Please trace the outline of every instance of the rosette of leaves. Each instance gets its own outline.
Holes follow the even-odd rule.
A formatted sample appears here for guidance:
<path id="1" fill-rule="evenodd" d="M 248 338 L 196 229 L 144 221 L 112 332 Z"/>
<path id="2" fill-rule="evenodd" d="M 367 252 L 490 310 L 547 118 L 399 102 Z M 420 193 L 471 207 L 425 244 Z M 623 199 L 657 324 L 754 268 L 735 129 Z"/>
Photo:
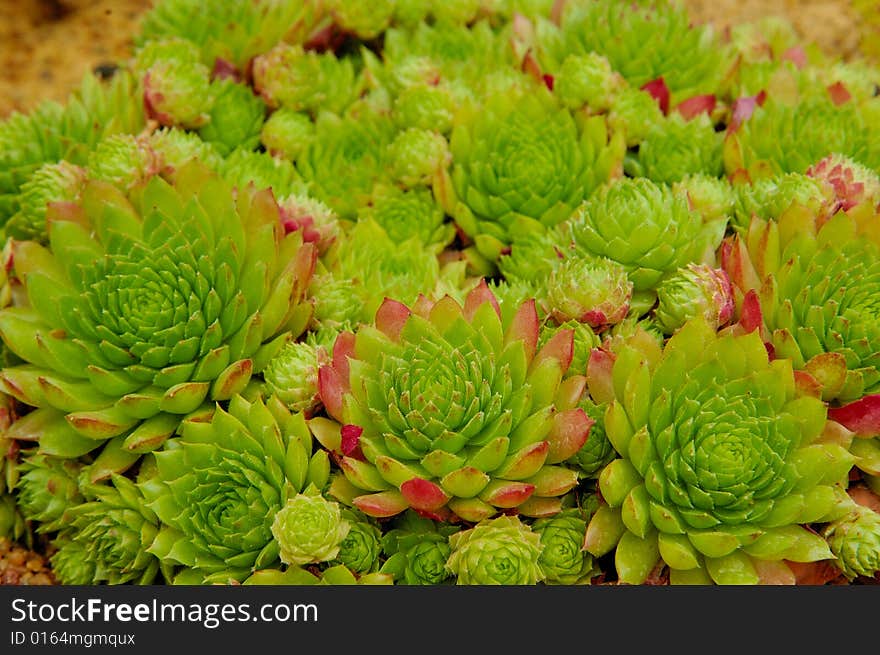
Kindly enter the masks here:
<path id="1" fill-rule="evenodd" d="M 497 260 L 502 249 L 511 242 L 512 229 L 519 216 L 530 218 L 552 228 L 567 219 L 591 192 L 619 173 L 623 155 L 623 141 L 618 134 L 610 134 L 603 116 L 577 118 L 557 103 L 545 86 L 524 94 L 497 94 L 481 104 L 457 112 L 450 142 L 453 161 L 451 174 L 456 200 L 447 210 L 465 234 L 473 240 L 479 253 L 491 262 Z"/>
<path id="2" fill-rule="evenodd" d="M 267 151 L 274 156 L 295 161 L 314 137 L 315 129 L 314 123 L 309 115 L 305 113 L 285 108 L 280 108 L 271 113 L 262 126 L 260 134 L 260 141 Z"/>
<path id="3" fill-rule="evenodd" d="M 860 576 L 874 578 L 880 570 L 880 514 L 868 507 L 852 503 L 845 515 L 830 522 L 823 528 L 822 533 L 835 557 L 835 563 L 850 582 Z"/>
<path id="4" fill-rule="evenodd" d="M 880 247 L 875 229 L 870 227 L 876 220 L 873 208 L 863 206 L 846 213 L 840 212 L 820 225 L 813 214 L 801 207 L 793 207 L 774 222 L 754 217 L 747 232 L 725 245 L 725 266 L 740 294 L 756 291 L 762 316 L 777 356 L 789 359 L 796 370 L 803 371 L 824 400 L 845 403 L 880 390 L 880 331 L 876 319 L 880 286 Z"/>
<path id="5" fill-rule="evenodd" d="M 387 558 L 379 571 L 393 575 L 396 584 L 417 585 L 428 585 L 447 584 L 451 582 L 451 572 L 445 567 L 451 552 L 449 536 L 459 531 L 462 526 L 439 522 L 420 516 L 412 510 L 408 510 L 394 519 L 391 527 L 384 531 L 382 538 L 382 549 Z"/>
<path id="6" fill-rule="evenodd" d="M 64 527 L 63 518 L 67 510 L 85 502 L 79 486 L 80 473 L 85 465 L 76 460 L 49 456 L 29 450 L 22 458 L 18 466 L 18 479 L 15 485 L 16 501 L 20 510 L 25 518 L 33 523 L 38 533 L 49 533 L 57 531 Z"/>
<path id="7" fill-rule="evenodd" d="M 497 267 L 506 281 L 526 283 L 537 289 L 545 284 L 552 271 L 566 258 L 570 250 L 570 236 L 565 222 L 549 229 L 532 219 L 520 218 L 515 222 L 511 231 L 511 244 L 498 259 Z"/>
<path id="8" fill-rule="evenodd" d="M 590 52 L 583 54 L 570 54 L 566 56 L 554 77 L 554 93 L 558 95 L 563 105 L 574 111 L 585 107 L 592 113 L 607 112 L 611 107 L 615 98 L 626 84 L 625 80 L 614 70 L 606 57 L 595 52 Z"/>
<path id="9" fill-rule="evenodd" d="M 737 196 L 735 188 L 726 177 L 716 177 L 700 173 L 691 175 L 687 175 L 672 185 L 673 192 L 686 194 L 691 208 L 699 212 L 703 217 L 704 222 L 708 222 L 722 218 L 729 219 L 733 214 Z"/>
<path id="10" fill-rule="evenodd" d="M 731 175 L 740 169 L 755 173 L 758 178 L 763 170 L 774 174 L 789 173 L 804 173 L 810 166 L 831 154 L 844 155 L 872 169 L 880 168 L 880 138 L 877 131 L 854 102 L 835 103 L 827 94 L 808 94 L 792 104 L 770 96 L 737 129 L 728 131 L 725 140 L 724 162 L 726 172 Z"/>
<path id="11" fill-rule="evenodd" d="M 367 574 L 377 571 L 379 567 L 382 550 L 381 538 L 382 534 L 376 521 L 356 511 L 347 508 L 342 510 L 342 519 L 348 523 L 350 529 L 339 545 L 339 550 L 335 560 L 351 571 L 359 575 Z"/>
<path id="12" fill-rule="evenodd" d="M 272 528 L 277 520 L 282 524 L 291 517 L 278 519 L 277 515 L 289 502 L 307 490 L 320 492 L 328 480 L 330 465 L 326 452 L 313 449 L 312 436 L 302 414 L 292 413 L 276 398 L 246 400 L 238 394 L 230 400 L 227 410 L 217 405 L 209 415 L 182 421 L 179 438 L 168 442 L 162 450 L 155 453 L 157 473 L 140 484 L 148 507 L 156 513 L 162 524 L 148 550 L 166 564 L 184 567 L 184 580 L 210 581 L 214 573 L 222 580 L 243 580 L 255 570 L 277 564 L 285 547 L 295 548 L 287 541 L 280 542 L 274 535 L 283 528 Z"/>
<path id="13" fill-rule="evenodd" d="M 198 134 L 178 128 L 160 128 L 141 138 L 148 148 L 155 155 L 158 171 L 166 180 L 173 181 L 176 174 L 186 163 L 195 159 L 212 170 L 219 170 L 223 165 L 224 160 L 222 156 L 214 145 L 203 140 Z"/>
<path id="14" fill-rule="evenodd" d="M 472 528 L 450 535 L 449 540 L 452 551 L 446 566 L 455 577 L 457 585 L 534 585 L 544 580 L 546 575 L 540 563 L 540 558 L 544 549 L 540 534 L 514 516 L 504 515 L 496 518 L 482 520 Z"/>
<path id="15" fill-rule="evenodd" d="M 607 464 L 617 457 L 617 453 L 607 435 L 605 428 L 605 413 L 607 409 L 608 403 L 598 403 L 586 393 L 579 403 L 579 407 L 583 409 L 588 418 L 593 422 L 587 439 L 583 446 L 568 460 L 569 464 L 576 467 L 582 478 L 596 479 Z"/>
<path id="16" fill-rule="evenodd" d="M 207 124 L 210 120 L 214 99 L 214 87 L 212 87 L 210 69 L 204 64 L 181 57 L 156 60 L 143 75 L 143 99 L 147 114 L 164 126 L 177 126 L 188 129 L 197 129 Z"/>
<path id="17" fill-rule="evenodd" d="M 7 222 L 5 230 L 6 235 L 19 240 L 31 239 L 45 243 L 47 239 L 46 230 L 46 215 L 49 203 L 75 203 L 85 183 L 86 173 L 84 168 L 63 160 L 56 163 L 46 163 L 39 167 L 20 188 L 18 200 L 19 209 Z"/>
<path id="18" fill-rule="evenodd" d="M 806 172 L 808 176 L 821 180 L 830 185 L 839 204 L 839 208 L 845 211 L 866 202 L 877 208 L 880 203 L 880 177 L 877 172 L 854 161 L 849 157 L 837 154 L 831 154 L 809 167 Z"/>
<path id="19" fill-rule="evenodd" d="M 73 458 L 104 447 L 94 468 L 96 476 L 123 471 L 174 434 L 182 417 L 240 392 L 291 336 L 300 335 L 310 318 L 311 305 L 303 301 L 315 260 L 314 248 L 294 232 L 284 237 L 277 206 L 269 190 L 240 189 L 234 197 L 228 185 L 195 161 L 178 171 L 173 186 L 156 175 L 129 198 L 107 182 L 90 181 L 83 190 L 82 204 L 51 221 L 48 248 L 31 241 L 13 242 L 14 267 L 27 295 L 27 303 L 0 310 L 0 332 L 5 343 L 24 363 L 1 370 L 2 389 L 36 410 L 27 415 L 37 433 L 40 453 Z"/>
<path id="20" fill-rule="evenodd" d="M 112 184 L 124 193 L 128 193 L 151 177 L 160 172 L 161 165 L 156 152 L 152 148 L 148 139 L 129 134 L 112 134 L 102 139 L 89 154 L 86 167 L 88 178 Z"/>
<path id="21" fill-rule="evenodd" d="M 341 427 L 315 436 L 336 455 L 344 477 L 338 480 L 336 496 L 371 516 L 388 518 L 411 508 L 439 518 L 452 513 L 472 523 L 512 508 L 525 515 L 551 515 L 561 508 L 560 497 L 577 484 L 576 474 L 559 464 L 575 453 L 587 437 L 590 421 L 575 405 L 584 385 L 562 380 L 571 360 L 572 333 L 564 330 L 538 351 L 538 317 L 533 301 L 525 301 L 509 323 L 503 323 L 496 300 L 484 282 L 469 292 L 462 306 L 449 296 L 432 303 L 423 297 L 411 307 L 387 298 L 378 309 L 374 323 L 337 337 L 331 363 L 319 371 L 319 389 L 326 411 Z"/>
<path id="22" fill-rule="evenodd" d="M 344 32 L 352 34 L 359 39 L 367 41 L 378 37 L 390 26 L 395 10 L 396 0 L 326 0 L 325 4 L 336 26 Z"/>
<path id="23" fill-rule="evenodd" d="M 316 271 L 311 290 L 315 305 L 315 318 L 319 325 L 327 327 L 353 325 L 372 322 L 378 308 L 386 297 L 397 298 L 406 303 L 412 303 L 421 295 L 432 298 L 438 298 L 445 294 L 461 297 L 466 283 L 464 262 L 454 261 L 442 264 L 437 256 L 437 246 L 426 246 L 419 237 L 411 237 L 402 242 L 394 240 L 377 222 L 365 215 L 345 234 L 340 236 L 324 256 Z"/>
<path id="24" fill-rule="evenodd" d="M 579 207 L 569 222 L 571 236 L 577 251 L 617 261 L 626 268 L 635 292 L 649 291 L 655 287 L 663 276 L 693 261 L 701 261 L 709 255 L 714 256 L 714 250 L 720 245 L 726 226 L 726 218 L 720 218 L 706 222 L 698 212 L 690 208 L 687 196 L 675 193 L 668 185 L 655 183 L 646 178 L 621 178 L 601 188 Z"/>
<path id="25" fill-rule="evenodd" d="M 670 90 L 673 104 L 695 95 L 716 93 L 732 60 L 730 52 L 709 24 L 693 25 L 686 8 L 673 0 L 658 0 L 634 3 L 623 3 L 612 0 L 597 0 L 590 2 L 566 3 L 561 17 L 559 46 L 555 48 L 549 43 L 550 55 L 561 62 L 568 53 L 578 54 L 597 53 L 607 58 L 611 65 L 632 85 L 637 87 L 662 77 Z"/>
<path id="26" fill-rule="evenodd" d="M 590 356 L 591 349 L 600 346 L 600 339 L 594 330 L 586 323 L 575 320 L 570 320 L 560 323 L 552 321 L 544 321 L 541 325 L 537 347 L 541 348 L 563 330 L 571 330 L 573 334 L 573 346 L 571 362 L 565 376 L 578 375 L 584 375 Z M 521 304 L 524 298 L 517 304 Z"/>
<path id="27" fill-rule="evenodd" d="M 426 186 L 439 180 L 449 164 L 451 157 L 447 140 L 442 134 L 433 130 L 425 130 L 414 128 L 409 128 L 398 133 L 388 148 L 388 159 L 391 176 L 397 182 L 407 188 Z"/>
<path id="28" fill-rule="evenodd" d="M 86 501 L 67 508 L 58 522 L 63 527 L 52 543 L 57 549 L 49 559 L 56 576 L 62 584 L 94 585 L 99 584 L 152 584 L 160 574 L 160 561 L 147 550 L 159 530 L 157 515 L 147 507 L 136 483 L 115 473 L 107 483 L 85 485 L 82 491 Z"/>
<path id="29" fill-rule="evenodd" d="M 545 288 L 539 292 L 541 309 L 559 324 L 569 321 L 582 322 L 597 330 L 601 330 L 624 319 L 629 312 L 633 286 L 623 265 L 604 257 L 569 257 L 556 265 L 548 277 Z"/>
<path id="30" fill-rule="evenodd" d="M 589 515 L 579 508 L 569 508 L 552 517 L 537 519 L 531 525 L 532 531 L 539 534 L 542 548 L 538 563 L 545 576 L 545 583 L 550 584 L 590 584 L 590 579 L 598 573 L 591 554 L 582 549 Z"/>
<path id="31" fill-rule="evenodd" d="M 845 489 L 854 458 L 842 445 L 821 438 L 826 424 L 826 407 L 817 397 L 799 394 L 790 359 L 770 359 L 758 330 L 719 336 L 703 319 L 694 319 L 668 340 L 659 359 L 627 344 L 618 350 L 609 379 L 614 395 L 605 417 L 606 433 L 620 456 L 602 470 L 598 486 L 605 503 L 591 519 L 584 545 L 595 557 L 613 550 L 618 581 L 627 584 L 641 584 L 659 563 L 668 567 L 672 584 L 753 584 L 795 576 L 784 561 L 811 562 L 834 558 L 826 542 L 807 525 L 835 518 L 840 490 Z"/>
<path id="32" fill-rule="evenodd" d="M 640 144 L 655 127 L 661 126 L 664 120 L 664 115 L 657 101 L 651 94 L 636 87 L 627 85 L 614 96 L 607 117 L 608 124 L 614 131 L 622 133 L 627 147 L 632 148 Z"/>
<path id="33" fill-rule="evenodd" d="M 309 333 L 304 341 L 292 341 L 286 344 L 268 363 L 263 372 L 265 395 L 274 395 L 286 405 L 291 411 L 304 413 L 309 417 L 320 408 L 320 400 L 318 396 L 318 371 L 321 366 L 329 361 L 329 349 L 317 341 L 314 333 Z"/>
<path id="34" fill-rule="evenodd" d="M 220 78 L 211 82 L 212 105 L 208 114 L 209 122 L 198 130 L 199 136 L 205 141 L 212 144 L 221 155 L 226 156 L 237 148 L 253 150 L 260 144 L 260 138 L 267 111 L 266 105 L 259 96 L 255 95 L 249 86 L 227 78 Z"/>
<path id="35" fill-rule="evenodd" d="M 447 137 L 451 132 L 456 105 L 455 95 L 448 84 L 441 80 L 436 83 L 425 82 L 411 85 L 403 89 L 395 96 L 392 107 L 392 117 L 398 129 L 404 130 L 410 128 L 434 130 Z"/>
<path id="36" fill-rule="evenodd" d="M 715 131 L 713 123 L 707 114 L 703 113 L 688 120 L 676 112 L 653 126 L 639 145 L 637 156 L 627 160 L 628 173 L 632 176 L 645 176 L 656 182 L 671 184 L 679 181 L 687 176 L 700 174 L 718 178 L 723 173 L 722 150 L 723 135 Z"/>
<path id="37" fill-rule="evenodd" d="M 355 86 L 355 74 L 351 58 L 339 58 L 331 51 L 321 53 L 305 49 L 299 45 L 280 43 L 271 50 L 256 57 L 253 63 L 253 87 L 270 108 L 285 107 L 294 111 L 303 111 L 315 115 L 323 111 L 341 113 L 354 98 Z"/>
<path id="38" fill-rule="evenodd" d="M 44 164 L 65 160 L 74 165 L 84 166 L 89 153 L 102 137 L 115 133 L 137 133 L 144 125 L 143 105 L 135 90 L 136 84 L 132 75 L 122 68 L 107 82 L 90 73 L 84 77 L 79 87 L 69 96 L 64 105 L 47 100 L 27 114 L 17 112 L 0 122 L 0 227 L 19 210 L 21 186 Z"/>
<path id="39" fill-rule="evenodd" d="M 280 559 L 284 564 L 297 566 L 332 561 L 339 553 L 342 542 L 350 532 L 351 524 L 343 518 L 339 503 L 329 500 L 322 495 L 317 487 L 310 485 L 303 491 L 288 499 L 281 509 L 276 512 L 271 527 L 271 531 L 278 549 Z"/>
<path id="40" fill-rule="evenodd" d="M 355 220 L 361 207 L 366 205 L 375 184 L 383 179 L 385 167 L 385 150 L 394 137 L 395 129 L 389 117 L 375 112 L 367 111 L 355 116 L 342 117 L 328 112 L 321 113 L 316 120 L 314 138 L 306 147 L 296 162 L 296 167 L 304 180 L 311 183 L 310 194 L 325 203 L 338 214 L 341 219 Z"/>
<path id="41" fill-rule="evenodd" d="M 697 264 L 691 263 L 672 274 L 661 282 L 657 289 L 658 303 L 653 312 L 657 325 L 667 334 L 672 334 L 689 320 L 699 315 L 703 317 L 711 327 L 719 329 L 727 325 L 734 317 L 735 303 L 734 292 L 727 273 L 722 269 L 705 264 Z"/>
<path id="42" fill-rule="evenodd" d="M 402 243 L 414 238 L 427 246 L 435 246 L 439 252 L 453 241 L 455 234 L 454 224 L 447 222 L 443 208 L 435 201 L 433 192 L 428 188 L 402 189 L 396 185 L 380 184 L 374 188 L 370 202 L 359 215 L 359 220 L 371 219 L 383 228 L 393 242 Z"/>
<path id="43" fill-rule="evenodd" d="M 254 151 L 243 148 L 237 148 L 217 165 L 217 170 L 226 182 L 239 189 L 253 185 L 255 189 L 269 189 L 277 201 L 284 202 L 289 196 L 304 193 L 304 184 L 292 162 L 266 152 Z"/>
<path id="44" fill-rule="evenodd" d="M 802 206 L 823 217 L 831 216 L 840 206 L 835 196 L 834 187 L 819 178 L 800 173 L 787 173 L 785 174 L 758 178 L 753 181 L 734 185 L 736 199 L 731 217 L 731 225 L 740 230 L 746 230 L 754 215 L 766 219 L 777 219 L 788 209 L 796 204 Z"/>
<path id="45" fill-rule="evenodd" d="M 141 47 L 153 41 L 172 38 L 186 39 L 197 46 L 204 64 L 212 67 L 219 58 L 242 72 L 251 58 L 267 51 L 284 39 L 294 43 L 304 40 L 324 16 L 320 3 L 310 0 L 291 2 L 277 2 L 273 0 L 210 0 L 206 2 L 199 0 L 159 0 L 144 15 L 134 40 L 136 46 Z"/>

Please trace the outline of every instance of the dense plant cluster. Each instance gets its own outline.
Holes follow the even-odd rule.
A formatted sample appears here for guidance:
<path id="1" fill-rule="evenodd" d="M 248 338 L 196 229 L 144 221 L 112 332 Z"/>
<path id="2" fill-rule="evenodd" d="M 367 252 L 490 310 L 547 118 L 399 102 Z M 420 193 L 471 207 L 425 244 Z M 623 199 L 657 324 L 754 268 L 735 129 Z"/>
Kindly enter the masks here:
<path id="1" fill-rule="evenodd" d="M 0 219 L 4 240 L 0 283 L 0 536 L 42 549 L 61 584 L 771 584 L 871 582 L 880 568 L 880 69 L 867 63 L 836 61 L 798 43 L 791 28 L 773 19 L 719 33 L 691 22 L 683 6 L 667 0 L 159 0 L 144 18 L 131 55 L 108 81 L 90 75 L 64 105 L 49 102 L 0 123 Z"/>

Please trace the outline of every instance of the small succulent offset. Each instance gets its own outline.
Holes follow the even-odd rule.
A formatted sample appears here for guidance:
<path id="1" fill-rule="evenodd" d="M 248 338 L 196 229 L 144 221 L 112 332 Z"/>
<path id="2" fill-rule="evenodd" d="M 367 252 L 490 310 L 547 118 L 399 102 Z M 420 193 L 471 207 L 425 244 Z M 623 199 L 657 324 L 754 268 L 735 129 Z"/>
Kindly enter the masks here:
<path id="1" fill-rule="evenodd" d="M 445 584 L 452 581 L 453 577 L 446 564 L 451 554 L 449 536 L 459 531 L 461 527 L 455 524 L 441 523 L 419 516 L 414 510 L 408 510 L 395 518 L 391 528 L 386 530 L 382 537 L 382 548 L 387 557 L 380 570 L 393 575 L 396 584 L 417 585 L 428 585 Z"/>
<path id="2" fill-rule="evenodd" d="M 297 234 L 282 235 L 277 205 L 269 192 L 241 188 L 234 197 L 228 186 L 195 161 L 177 172 L 173 186 L 155 175 L 128 197 L 112 185 L 92 180 L 84 187 L 81 204 L 66 208 L 51 221 L 48 247 L 29 241 L 13 242 L 15 272 L 27 292 L 28 303 L 0 311 L 0 333 L 8 347 L 25 362 L 1 372 L 3 390 L 36 409 L 29 419 L 45 423 L 38 447 L 46 454 L 76 457 L 103 447 L 98 473 L 121 472 L 172 436 L 184 416 L 241 391 L 291 336 L 303 332 L 312 308 L 302 301 L 315 262 L 315 249 Z"/>
<path id="3" fill-rule="evenodd" d="M 659 563 L 669 567 L 671 584 L 756 584 L 777 574 L 794 578 L 784 561 L 809 562 L 834 558 L 825 540 L 804 525 L 836 518 L 838 493 L 845 489 L 854 458 L 842 445 L 821 439 L 826 423 L 826 407 L 818 398 L 799 394 L 790 360 L 770 360 L 758 330 L 720 336 L 701 317 L 689 322 L 667 341 L 659 360 L 649 358 L 633 345 L 619 349 L 610 377 L 615 396 L 606 413 L 605 429 L 620 458 L 605 466 L 599 478 L 599 489 L 607 507 L 592 517 L 584 546 L 595 556 L 602 556 L 613 548 L 616 572 L 621 583 L 641 584 Z"/>
<path id="4" fill-rule="evenodd" d="M 485 519 L 473 527 L 450 536 L 451 555 L 445 565 L 455 577 L 457 585 L 533 585 L 543 581 L 547 577 L 539 561 L 544 547 L 540 534 L 514 516 L 504 515 L 493 519 Z"/>
<path id="5" fill-rule="evenodd" d="M 869 507 L 853 503 L 845 515 L 827 524 L 822 532 L 832 552 L 836 558 L 835 563 L 849 580 L 862 576 L 873 578 L 880 570 L 880 514 Z"/>
<path id="6" fill-rule="evenodd" d="M 596 572 L 592 555 L 582 548 L 589 516 L 577 508 L 565 509 L 556 516 L 536 520 L 532 525 L 533 531 L 539 533 L 542 550 L 538 561 L 548 584 L 588 584 Z"/>
<path id="7" fill-rule="evenodd" d="M 411 308 L 389 298 L 378 308 L 375 324 L 362 326 L 356 334 L 344 333 L 336 340 L 331 364 L 322 368 L 319 375 L 320 395 L 328 414 L 343 426 L 333 440 L 316 435 L 337 459 L 348 484 L 340 496 L 370 516 L 389 517 L 411 508 L 439 517 L 453 514 L 472 522 L 515 508 L 524 515 L 550 515 L 561 509 L 559 497 L 577 485 L 577 474 L 559 464 L 576 452 L 587 438 L 590 424 L 582 410 L 574 406 L 584 386 L 562 381 L 572 354 L 572 331 L 562 331 L 538 352 L 538 318 L 533 300 L 524 302 L 508 325 L 502 322 L 496 300 L 484 282 L 469 293 L 462 306 L 450 297 L 417 303 Z"/>
<path id="8" fill-rule="evenodd" d="M 323 497 L 317 488 L 312 487 L 287 500 L 286 504 L 276 513 L 271 526 L 271 531 L 278 548 L 281 561 L 288 565 L 299 565 L 324 562 L 332 560 L 339 554 L 341 545 L 351 529 L 351 524 L 343 518 L 340 505 Z"/>
<path id="9" fill-rule="evenodd" d="M 728 276 L 724 270 L 707 265 L 691 263 L 664 279 L 657 288 L 658 304 L 654 311 L 654 317 L 658 326 L 667 334 L 672 334 L 689 320 L 699 315 L 705 318 L 708 323 L 718 329 L 725 327 L 733 318 L 735 307 L 734 291 Z"/>

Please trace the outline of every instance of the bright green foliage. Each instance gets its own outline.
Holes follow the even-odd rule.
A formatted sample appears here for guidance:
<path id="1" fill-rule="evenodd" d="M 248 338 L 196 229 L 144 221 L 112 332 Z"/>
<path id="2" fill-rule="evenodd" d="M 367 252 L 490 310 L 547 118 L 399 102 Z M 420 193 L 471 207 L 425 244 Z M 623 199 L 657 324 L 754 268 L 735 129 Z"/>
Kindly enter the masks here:
<path id="1" fill-rule="evenodd" d="M 211 83 L 213 102 L 210 110 L 208 123 L 199 129 L 199 134 L 204 141 L 212 144 L 221 155 L 227 155 L 237 148 L 254 149 L 260 142 L 260 136 L 266 113 L 266 105 L 248 86 L 228 79 L 218 79 Z"/>
<path id="2" fill-rule="evenodd" d="M 140 485 L 149 508 L 155 512 L 162 524 L 149 548 L 150 552 L 168 565 L 181 565 L 206 581 L 214 573 L 225 579 L 242 580 L 255 569 L 295 559 L 298 537 L 300 547 L 307 542 L 304 535 L 289 532 L 284 526 L 296 521 L 296 508 L 311 501 L 297 500 L 291 508 L 291 503 L 310 487 L 318 493 L 326 485 L 330 465 L 325 451 L 313 451 L 312 437 L 303 415 L 290 413 L 276 398 L 249 402 L 235 395 L 226 410 L 217 406 L 208 417 L 195 417 L 181 423 L 180 438 L 168 442 L 164 449 L 155 453 L 158 473 Z M 278 518 L 283 508 L 288 509 Z"/>
<path id="3" fill-rule="evenodd" d="M 38 168 L 20 188 L 19 209 L 9 220 L 6 226 L 6 234 L 16 239 L 32 239 L 44 242 L 47 240 L 46 229 L 46 217 L 49 203 L 63 203 L 76 202 L 85 182 L 85 172 L 83 168 L 62 160 L 57 163 L 47 163 Z"/>
<path id="4" fill-rule="evenodd" d="M 391 527 L 385 531 L 382 537 L 382 548 L 387 558 L 380 571 L 394 575 L 395 584 L 418 585 L 432 585 L 450 583 L 452 579 L 451 572 L 445 567 L 451 553 L 448 537 L 459 531 L 461 526 L 445 523 L 440 523 L 421 517 L 415 511 L 408 510 L 394 519 Z"/>
<path id="5" fill-rule="evenodd" d="M 539 302 L 544 312 L 558 323 L 573 321 L 585 323 L 596 329 L 601 329 L 619 322 L 629 313 L 633 287 L 625 268 L 617 262 L 603 257 L 568 257 L 555 267 L 539 293 Z"/>
<path id="6" fill-rule="evenodd" d="M 736 197 L 731 223 L 737 228 L 746 229 L 754 216 L 769 220 L 776 220 L 795 203 L 823 216 L 836 209 L 837 204 L 833 187 L 821 179 L 808 176 L 802 173 L 788 173 L 780 175 L 759 178 L 750 183 L 746 183 L 734 186 Z"/>
<path id="7" fill-rule="evenodd" d="M 324 562 L 332 560 L 339 554 L 342 542 L 350 532 L 351 524 L 342 517 L 340 505 L 323 497 L 316 489 L 312 488 L 287 500 L 286 504 L 276 513 L 270 529 L 279 549 L 281 562 L 290 565 L 299 565 Z"/>
<path id="8" fill-rule="evenodd" d="M 586 478 L 597 478 L 606 465 L 616 458 L 617 454 L 607 435 L 605 428 L 605 413 L 607 409 L 607 403 L 598 403 L 586 396 L 580 400 L 579 406 L 593 422 L 586 442 L 574 456 L 568 462 L 577 467 L 580 473 Z"/>
<path id="9" fill-rule="evenodd" d="M 653 364 L 638 348 L 624 346 L 617 354 L 612 374 L 614 398 L 605 416 L 607 434 L 621 458 L 613 461 L 600 473 L 599 488 L 603 499 L 625 527 L 615 549 L 615 566 L 621 583 L 641 584 L 659 561 L 668 565 L 672 584 L 700 578 L 718 584 L 753 584 L 761 582 L 762 562 L 811 562 L 834 557 L 823 539 L 804 525 L 834 518 L 838 491 L 844 487 L 854 459 L 842 445 L 819 440 L 826 422 L 826 406 L 816 397 L 798 395 L 790 360 L 770 359 L 758 332 L 721 336 L 699 318 L 685 325 L 666 343 L 660 360 Z"/>
<path id="10" fill-rule="evenodd" d="M 868 507 L 853 504 L 849 512 L 843 517 L 829 523 L 823 530 L 823 534 L 836 558 L 835 562 L 849 580 L 862 576 L 873 578 L 880 570 L 880 514 Z"/>
<path id="11" fill-rule="evenodd" d="M 449 164 L 451 157 L 448 143 L 442 135 L 435 131 L 409 128 L 400 132 L 388 147 L 388 157 L 392 178 L 407 188 L 428 184 L 445 170 Z"/>
<path id="12" fill-rule="evenodd" d="M 612 68 L 607 58 L 595 52 L 589 52 L 584 54 L 571 54 L 566 57 L 555 77 L 554 90 L 564 105 L 573 110 L 585 107 L 593 113 L 605 112 L 610 109 L 616 96 L 627 83 Z"/>
<path id="13" fill-rule="evenodd" d="M 723 168 L 721 155 L 722 135 L 716 132 L 709 116 L 704 113 L 689 120 L 682 118 L 680 114 L 674 113 L 663 121 L 654 125 L 639 145 L 637 158 L 631 160 L 629 173 L 635 176 L 645 176 L 657 182 L 670 184 L 680 181 L 687 176 L 700 174 L 716 178 L 721 175 Z"/>
<path id="14" fill-rule="evenodd" d="M 314 137 L 315 126 L 308 114 L 283 107 L 271 113 L 261 128 L 260 141 L 269 153 L 290 160 L 295 161 Z"/>
<path id="15" fill-rule="evenodd" d="M 492 519 L 486 519 L 472 528 L 452 535 L 449 540 L 453 550 L 446 566 L 456 577 L 456 585 L 533 585 L 544 580 L 546 575 L 539 561 L 544 548 L 540 534 L 513 516 L 502 516 Z"/>
<path id="16" fill-rule="evenodd" d="M 432 191 L 424 188 L 407 190 L 391 185 L 377 185 L 374 189 L 370 204 L 360 214 L 360 220 L 371 219 L 383 228 L 392 241 L 399 244 L 415 238 L 427 246 L 435 245 L 441 248 L 448 246 L 454 236 L 454 226 L 445 220 L 445 215 L 442 209 L 435 201 Z"/>
<path id="17" fill-rule="evenodd" d="M 381 532 L 375 520 L 349 509 L 343 509 L 342 518 L 348 522 L 350 529 L 339 545 L 339 550 L 336 560 L 357 574 L 365 574 L 373 572 L 378 569 L 381 552 Z"/>
<path id="18" fill-rule="evenodd" d="M 63 527 L 62 519 L 66 510 L 84 502 L 78 483 L 82 465 L 73 460 L 43 455 L 37 452 L 28 452 L 19 465 L 19 478 L 15 487 L 17 495 L 17 502 L 25 518 L 38 524 L 37 531 L 42 532 L 54 532 Z"/>
<path id="19" fill-rule="evenodd" d="M 274 395 L 286 405 L 290 410 L 311 415 L 321 406 L 318 396 L 318 369 L 328 361 L 329 354 L 323 346 L 316 343 L 311 334 L 305 341 L 290 341 L 269 361 L 263 373 L 267 395 Z"/>
<path id="20" fill-rule="evenodd" d="M 589 584 L 590 579 L 596 574 L 592 555 L 582 549 L 589 516 L 578 508 L 565 509 L 556 516 L 536 520 L 532 525 L 532 530 L 540 535 L 541 551 L 538 562 L 548 584 Z"/>
<path id="21" fill-rule="evenodd" d="M 732 286 L 727 275 L 724 271 L 705 264 L 695 264 L 691 263 L 675 272 L 661 282 L 657 290 L 658 304 L 654 311 L 654 317 L 659 327 L 667 334 L 672 334 L 689 320 L 697 316 L 703 317 L 710 326 L 720 329 L 730 322 L 733 317 L 735 300 Z"/>

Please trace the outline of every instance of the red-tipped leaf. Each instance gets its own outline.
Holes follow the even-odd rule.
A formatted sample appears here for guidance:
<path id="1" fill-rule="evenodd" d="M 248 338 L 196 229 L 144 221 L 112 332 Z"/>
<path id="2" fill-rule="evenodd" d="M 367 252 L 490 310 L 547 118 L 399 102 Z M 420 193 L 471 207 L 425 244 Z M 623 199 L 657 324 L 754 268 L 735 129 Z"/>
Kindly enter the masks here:
<path id="1" fill-rule="evenodd" d="M 376 327 L 394 341 L 398 340 L 401 331 L 412 311 L 404 304 L 389 298 L 385 298 L 377 311 L 375 319 Z"/>
<path id="2" fill-rule="evenodd" d="M 844 426 L 861 437 L 870 437 L 880 435 L 880 394 L 871 394 L 841 407 L 829 408 L 828 417 Z"/>

